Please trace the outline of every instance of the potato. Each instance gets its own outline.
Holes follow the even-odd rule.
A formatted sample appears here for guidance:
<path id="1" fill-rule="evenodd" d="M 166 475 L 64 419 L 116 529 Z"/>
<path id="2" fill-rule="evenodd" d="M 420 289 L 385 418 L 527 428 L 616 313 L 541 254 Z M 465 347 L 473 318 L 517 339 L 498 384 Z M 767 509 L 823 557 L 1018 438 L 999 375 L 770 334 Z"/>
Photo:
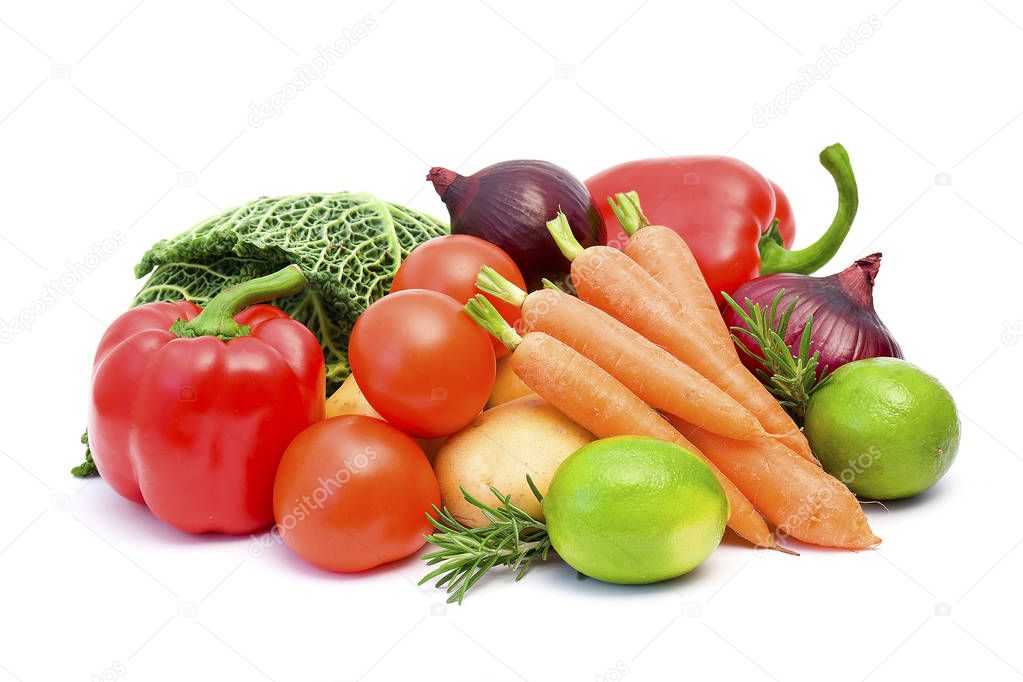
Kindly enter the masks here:
<path id="1" fill-rule="evenodd" d="M 497 368 L 494 386 L 485 407 L 488 410 L 502 404 L 533 393 L 531 389 L 512 371 L 509 362 L 510 354 L 497 361 Z"/>
<path id="2" fill-rule="evenodd" d="M 369 404 L 355 380 L 354 375 L 349 375 L 336 392 L 327 399 L 325 406 L 325 418 L 344 415 L 359 415 L 371 417 L 383 420 L 382 416 Z M 423 450 L 427 457 L 432 461 L 445 438 L 431 439 L 425 439 L 413 438 Z"/>
<path id="3" fill-rule="evenodd" d="M 471 424 L 449 438 L 440 448 L 434 461 L 434 466 L 440 486 L 443 503 L 459 521 L 471 527 L 486 526 L 488 522 L 479 510 L 464 499 L 460 487 L 487 504 L 498 504 L 490 490 L 491 486 L 512 497 L 512 501 L 536 518 L 542 518 L 541 509 L 526 480 L 527 473 L 531 477 L 539 490 L 544 495 L 556 468 L 571 454 L 594 437 L 536 394 L 516 399 L 484 412 Z"/>
<path id="4" fill-rule="evenodd" d="M 325 408 L 326 418 L 344 415 L 362 415 L 382 419 L 378 412 L 369 404 L 355 380 L 354 375 L 349 375 L 336 392 L 327 399 Z"/>

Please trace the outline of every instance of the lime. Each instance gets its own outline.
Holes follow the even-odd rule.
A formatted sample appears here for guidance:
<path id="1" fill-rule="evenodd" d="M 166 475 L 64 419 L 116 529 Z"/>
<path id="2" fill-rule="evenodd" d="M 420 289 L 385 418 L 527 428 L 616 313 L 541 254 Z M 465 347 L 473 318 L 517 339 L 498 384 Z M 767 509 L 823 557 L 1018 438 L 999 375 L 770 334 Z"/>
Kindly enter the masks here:
<path id="1" fill-rule="evenodd" d="M 722 537 L 729 514 L 728 502 L 722 487 L 708 465 L 692 453 L 676 445 L 655 439 L 629 436 L 603 439 L 584 446 L 568 457 L 556 471 L 542 504 L 553 549 L 571 566 L 585 575 L 607 582 L 630 584 L 649 583 L 673 578 L 693 570 L 715 549 Z"/>
<path id="2" fill-rule="evenodd" d="M 835 371 L 811 397 L 805 414 L 805 432 L 812 449 L 826 470 L 844 483 L 860 497 L 881 500 L 904 498 L 917 494 L 933 486 L 948 470 L 957 452 L 960 438 L 960 424 L 956 406 L 949 392 L 934 378 L 908 362 L 892 358 L 871 358 L 847 364 Z"/>

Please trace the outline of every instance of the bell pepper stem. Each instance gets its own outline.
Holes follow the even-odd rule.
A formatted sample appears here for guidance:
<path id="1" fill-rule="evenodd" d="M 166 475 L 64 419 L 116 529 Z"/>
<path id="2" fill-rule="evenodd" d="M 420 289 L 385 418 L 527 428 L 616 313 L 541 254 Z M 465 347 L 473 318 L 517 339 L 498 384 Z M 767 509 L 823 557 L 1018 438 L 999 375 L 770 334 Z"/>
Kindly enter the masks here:
<path id="1" fill-rule="evenodd" d="M 767 232 L 765 232 L 760 241 L 761 249 L 765 240 L 769 239 L 774 241 L 780 246 L 784 246 L 784 241 L 779 229 L 779 220 L 774 218 Z"/>
<path id="2" fill-rule="evenodd" d="M 819 239 L 808 247 L 798 250 L 785 249 L 777 232 L 776 223 L 761 239 L 759 245 L 761 256 L 761 275 L 783 272 L 811 274 L 829 262 L 841 246 L 853 222 L 858 206 L 858 190 L 847 152 L 842 145 L 836 143 L 824 149 L 820 155 L 820 163 L 833 176 L 838 193 L 838 207 L 831 225 Z"/>
<path id="3" fill-rule="evenodd" d="M 308 282 L 297 265 L 290 265 L 275 273 L 240 283 L 226 289 L 210 300 L 202 312 L 191 321 L 180 319 L 171 326 L 170 332 L 180 337 L 191 338 L 203 336 L 214 336 L 225 341 L 241 336 L 248 335 L 251 331 L 248 325 L 240 324 L 234 320 L 234 316 L 249 306 L 297 293 L 303 290 Z"/>

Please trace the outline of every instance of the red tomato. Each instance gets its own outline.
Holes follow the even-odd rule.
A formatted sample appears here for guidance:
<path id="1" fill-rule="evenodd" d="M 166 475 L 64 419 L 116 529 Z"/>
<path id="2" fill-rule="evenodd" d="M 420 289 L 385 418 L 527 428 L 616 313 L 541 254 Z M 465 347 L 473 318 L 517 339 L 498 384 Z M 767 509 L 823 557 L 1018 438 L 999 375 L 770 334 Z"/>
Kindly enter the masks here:
<path id="1" fill-rule="evenodd" d="M 474 284 L 482 265 L 490 266 L 506 279 L 522 289 L 526 290 L 526 284 L 520 271 L 509 255 L 499 247 L 485 240 L 469 235 L 447 235 L 431 239 L 415 248 L 400 266 L 391 285 L 391 292 L 412 289 L 428 289 L 449 295 L 462 305 L 479 292 Z M 504 319 L 514 327 L 521 318 L 521 309 L 489 295 L 485 294 Z M 503 357 L 509 350 L 494 337 L 490 337 L 497 358 Z"/>
<path id="2" fill-rule="evenodd" d="M 357 572 L 403 558 L 417 551 L 424 543 L 423 534 L 432 530 L 424 515 L 440 502 L 439 487 L 428 460 L 421 449 L 412 439 L 381 420 L 357 415 L 346 415 L 319 422 L 301 432 L 286 449 L 277 471 L 273 494 L 274 515 L 285 544 L 303 559 L 320 568 L 338 572 Z"/>
<path id="3" fill-rule="evenodd" d="M 495 375 L 495 357 L 489 335 L 478 326 L 453 298 L 435 291 L 412 289 L 389 294 L 371 305 L 358 319 L 350 337 L 349 360 L 355 379 L 369 403 L 382 417 L 405 433 L 419 438 L 436 438 L 456 432 L 471 422 L 485 405 L 493 386 Z"/>

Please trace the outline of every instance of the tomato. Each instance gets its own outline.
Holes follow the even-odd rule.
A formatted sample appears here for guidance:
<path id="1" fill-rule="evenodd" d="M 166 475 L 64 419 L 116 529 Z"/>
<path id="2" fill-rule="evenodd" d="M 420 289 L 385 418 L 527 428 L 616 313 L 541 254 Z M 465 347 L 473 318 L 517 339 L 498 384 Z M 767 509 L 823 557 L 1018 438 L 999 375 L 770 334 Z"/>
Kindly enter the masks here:
<path id="1" fill-rule="evenodd" d="M 472 297 L 479 293 L 475 285 L 476 278 L 483 265 L 490 266 L 507 280 L 524 290 L 526 286 L 523 276 L 510 256 L 499 247 L 485 240 L 473 236 L 460 234 L 437 237 L 425 242 L 412 251 L 399 268 L 391 286 L 390 292 L 412 289 L 427 289 L 447 294 L 463 305 Z M 506 321 L 514 327 L 521 317 L 521 309 L 484 293 Z M 496 357 L 500 358 L 508 353 L 508 349 L 494 337 L 490 336 Z"/>
<path id="2" fill-rule="evenodd" d="M 434 291 L 411 289 L 390 294 L 371 305 L 357 320 L 350 338 L 349 359 L 353 375 L 370 405 L 388 422 L 407 434 L 422 438 L 436 438 L 456 432 L 471 422 L 485 405 L 493 386 L 495 375 L 495 355 L 489 337 L 451 297 Z"/>
<path id="3" fill-rule="evenodd" d="M 424 543 L 423 534 L 432 530 L 424 515 L 440 502 L 439 487 L 428 460 L 421 449 L 412 439 L 381 420 L 358 415 L 348 415 L 319 422 L 301 432 L 286 449 L 277 471 L 273 494 L 274 515 L 284 543 L 298 555 L 315 566 L 335 572 L 357 572 L 403 558 L 417 551 Z"/>

